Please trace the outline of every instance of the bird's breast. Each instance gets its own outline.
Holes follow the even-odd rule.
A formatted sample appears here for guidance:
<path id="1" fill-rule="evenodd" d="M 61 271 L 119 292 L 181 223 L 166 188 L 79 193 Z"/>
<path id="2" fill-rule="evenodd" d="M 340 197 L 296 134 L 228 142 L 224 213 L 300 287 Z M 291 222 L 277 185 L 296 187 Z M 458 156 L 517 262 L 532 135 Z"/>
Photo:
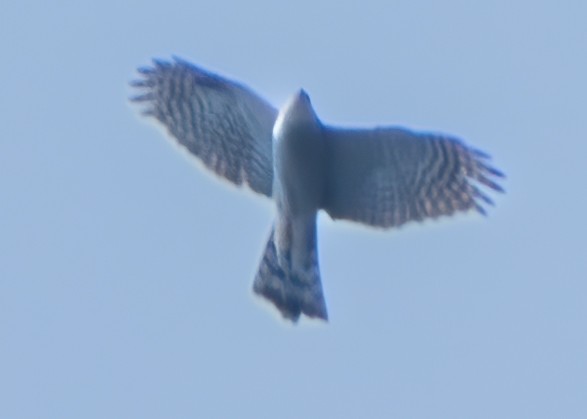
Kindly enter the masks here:
<path id="1" fill-rule="evenodd" d="M 324 166 L 324 143 L 320 130 L 315 127 L 290 127 L 289 129 L 278 131 L 274 137 L 274 167 L 276 199 L 280 196 L 284 203 L 293 211 L 315 211 L 318 207 L 323 192 L 324 176 L 323 172 Z"/>

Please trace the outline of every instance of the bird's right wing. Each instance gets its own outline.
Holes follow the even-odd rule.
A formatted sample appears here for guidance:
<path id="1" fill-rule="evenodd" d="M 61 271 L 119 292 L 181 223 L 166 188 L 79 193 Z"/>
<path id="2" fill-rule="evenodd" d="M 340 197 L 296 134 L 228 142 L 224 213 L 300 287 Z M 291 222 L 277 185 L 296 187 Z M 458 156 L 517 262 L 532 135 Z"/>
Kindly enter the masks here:
<path id="1" fill-rule="evenodd" d="M 469 147 L 454 137 L 428 133 L 418 133 L 399 128 L 355 129 L 343 129 L 324 127 L 327 147 L 325 196 L 322 206 L 333 219 L 345 219 L 386 228 L 399 226 L 411 220 L 416 221 L 473 209 L 484 213 L 481 202 L 492 204 L 491 200 L 478 186 L 483 186 L 500 192 L 504 191 L 495 180 L 504 175 L 487 163 L 488 156 L 484 153 Z"/>
<path id="2" fill-rule="evenodd" d="M 185 61 L 175 58 L 173 62 L 154 60 L 154 67 L 145 67 L 137 69 L 143 78 L 130 83 L 134 87 L 140 89 L 141 93 L 130 100 L 146 104 L 144 114 L 155 118 L 166 127 L 173 138 L 217 174 L 238 185 L 246 184 L 255 191 L 268 196 L 272 195 L 273 172 L 272 153 L 272 130 L 278 111 L 268 103 L 244 86 L 197 67 Z"/>

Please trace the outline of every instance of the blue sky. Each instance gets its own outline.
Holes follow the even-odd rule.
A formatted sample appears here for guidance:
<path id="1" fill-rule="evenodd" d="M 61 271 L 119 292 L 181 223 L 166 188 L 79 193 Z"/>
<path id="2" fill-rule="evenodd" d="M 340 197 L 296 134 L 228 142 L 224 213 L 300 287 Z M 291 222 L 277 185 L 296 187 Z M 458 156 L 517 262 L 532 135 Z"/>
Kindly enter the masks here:
<path id="1" fill-rule="evenodd" d="M 513 1 L 477 2 L 376 1 L 366 2 L 321 1 L 105 2 L 3 2 L 0 6 L 0 116 L 0 418 L 322 418 L 326 417 L 473 418 L 587 418 L 587 368 L 586 143 L 587 6 L 582 2 Z M 507 173 L 506 190 L 486 219 L 475 214 L 383 232 L 319 216 L 320 263 L 331 321 L 327 324 L 303 320 L 296 326 L 284 323 L 273 309 L 253 296 L 250 287 L 274 215 L 270 201 L 221 182 L 182 155 L 127 102 L 135 68 L 174 54 L 246 83 L 278 107 L 300 86 L 307 90 L 320 117 L 328 123 L 352 126 L 395 124 L 456 134 L 493 155 L 495 165 Z"/>

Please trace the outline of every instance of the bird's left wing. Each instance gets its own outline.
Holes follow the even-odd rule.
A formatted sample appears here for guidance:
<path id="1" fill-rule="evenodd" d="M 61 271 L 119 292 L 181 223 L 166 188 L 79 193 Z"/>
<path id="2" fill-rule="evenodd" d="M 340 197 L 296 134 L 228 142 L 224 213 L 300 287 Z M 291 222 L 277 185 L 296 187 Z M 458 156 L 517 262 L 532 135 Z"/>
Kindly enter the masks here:
<path id="1" fill-rule="evenodd" d="M 428 133 L 418 133 L 399 128 L 383 128 L 356 130 L 327 127 L 323 128 L 326 141 L 326 173 L 325 192 L 322 206 L 333 219 L 345 219 L 385 228 L 398 226 L 412 220 L 416 221 L 473 209 L 485 213 L 481 203 L 493 203 L 480 187 L 486 187 L 493 190 L 503 192 L 502 188 L 495 180 L 504 175 L 487 163 L 488 155 L 469 147 L 456 138 Z"/>
<path id="2" fill-rule="evenodd" d="M 131 101 L 146 104 L 144 114 L 155 118 L 166 127 L 173 138 L 217 174 L 238 185 L 246 184 L 255 191 L 268 196 L 272 195 L 273 172 L 272 153 L 272 130 L 278 111 L 246 87 L 242 85 L 204 70 L 176 57 L 172 62 L 155 60 L 152 67 L 138 68 L 142 78 L 130 84 L 142 92 Z"/>

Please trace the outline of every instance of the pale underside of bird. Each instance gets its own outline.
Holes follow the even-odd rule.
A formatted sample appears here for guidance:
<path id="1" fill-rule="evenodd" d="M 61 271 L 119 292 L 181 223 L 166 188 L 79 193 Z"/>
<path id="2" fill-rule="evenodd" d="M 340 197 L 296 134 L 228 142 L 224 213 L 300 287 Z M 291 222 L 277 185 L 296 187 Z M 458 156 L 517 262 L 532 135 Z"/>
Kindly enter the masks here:
<path id="1" fill-rule="evenodd" d="M 343 129 L 322 123 L 315 112 L 308 96 L 303 90 L 298 91 L 279 111 L 244 85 L 224 78 L 175 57 L 172 62 L 155 60 L 152 67 L 138 68 L 141 78 L 130 83 L 141 92 L 130 100 L 145 104 L 143 114 L 156 118 L 166 128 L 173 139 L 215 173 L 237 185 L 246 185 L 254 191 L 273 199 L 276 206 L 276 215 L 252 289 L 273 303 L 285 318 L 295 322 L 302 315 L 328 320 L 318 263 L 316 221 L 317 212 L 324 209 L 332 219 L 344 219 L 382 228 L 398 227 L 405 223 L 473 210 L 486 214 L 482 204 L 493 204 L 483 189 L 504 192 L 496 180 L 505 176 L 488 164 L 489 155 L 466 145 L 455 137 L 394 127 L 379 127 L 371 129 Z"/>

